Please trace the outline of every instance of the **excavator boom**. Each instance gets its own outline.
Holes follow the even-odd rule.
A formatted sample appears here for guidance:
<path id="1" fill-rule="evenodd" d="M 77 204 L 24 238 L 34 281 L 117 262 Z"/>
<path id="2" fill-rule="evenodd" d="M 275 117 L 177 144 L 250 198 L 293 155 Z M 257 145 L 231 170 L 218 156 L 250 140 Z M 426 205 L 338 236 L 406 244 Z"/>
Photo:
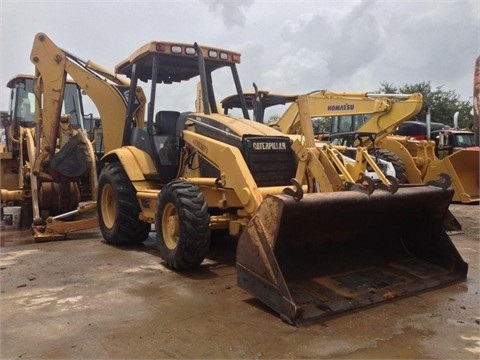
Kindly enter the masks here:
<path id="1" fill-rule="evenodd" d="M 343 127 L 348 123 L 343 121 L 342 118 L 351 118 L 359 115 L 363 115 L 363 119 L 356 118 L 358 128 L 358 132 L 370 133 L 373 132 L 368 124 L 373 123 L 382 126 L 388 124 L 384 129 L 386 135 L 392 131 L 402 122 L 418 113 L 421 109 L 423 99 L 421 94 L 416 93 L 412 94 L 379 94 L 355 92 L 335 92 L 324 90 L 311 92 L 307 94 L 310 113 L 312 118 L 326 117 L 337 117 L 341 119 L 337 126 L 347 132 L 353 131 L 350 125 Z M 289 134 L 298 133 L 300 128 L 299 119 L 299 110 L 297 102 L 292 102 L 279 119 L 269 124 L 271 126 L 276 126 L 280 128 L 282 132 Z M 377 137 L 385 135 L 377 132 Z"/>

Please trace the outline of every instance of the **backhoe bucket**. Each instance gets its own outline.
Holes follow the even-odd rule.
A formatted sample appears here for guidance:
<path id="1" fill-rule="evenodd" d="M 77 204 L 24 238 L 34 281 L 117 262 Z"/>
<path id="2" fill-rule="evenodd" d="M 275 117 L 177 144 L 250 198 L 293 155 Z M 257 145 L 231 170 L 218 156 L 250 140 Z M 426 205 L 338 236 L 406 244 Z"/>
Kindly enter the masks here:
<path id="1" fill-rule="evenodd" d="M 430 163 L 426 174 L 424 180 L 427 181 L 434 179 L 441 173 L 447 173 L 451 178 L 452 182 L 452 186 L 455 192 L 453 198 L 453 202 L 471 203 L 480 201 L 480 196 L 479 192 L 480 186 L 479 180 L 480 172 L 479 168 L 480 160 L 480 148 L 463 149 L 458 151 L 440 160 Z"/>
<path id="2" fill-rule="evenodd" d="M 425 290 L 465 280 L 468 268 L 443 228 L 443 221 L 453 194 L 451 189 L 444 190 L 431 186 L 401 188 L 394 194 L 379 189 L 369 195 L 355 191 L 307 194 L 299 201 L 286 196 L 267 196 L 255 213 L 239 239 L 237 249 L 237 275 L 238 285 L 279 313 L 283 320 L 294 325 L 405 296 Z"/>

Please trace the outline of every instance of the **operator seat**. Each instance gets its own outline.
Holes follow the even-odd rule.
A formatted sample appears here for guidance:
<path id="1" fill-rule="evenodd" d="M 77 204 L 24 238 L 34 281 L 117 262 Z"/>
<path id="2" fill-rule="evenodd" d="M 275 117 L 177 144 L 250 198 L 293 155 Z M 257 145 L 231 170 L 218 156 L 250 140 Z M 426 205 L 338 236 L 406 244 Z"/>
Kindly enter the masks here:
<path id="1" fill-rule="evenodd" d="M 173 111 L 160 111 L 156 113 L 155 121 L 156 135 L 176 135 L 177 121 L 181 112 Z"/>
<path id="2" fill-rule="evenodd" d="M 169 181 L 175 178 L 177 174 L 179 165 L 179 138 L 176 132 L 178 119 L 180 113 L 176 111 L 158 111 L 155 117 L 155 131 L 154 142 L 160 163 L 157 170 L 161 178 L 165 181 Z"/>

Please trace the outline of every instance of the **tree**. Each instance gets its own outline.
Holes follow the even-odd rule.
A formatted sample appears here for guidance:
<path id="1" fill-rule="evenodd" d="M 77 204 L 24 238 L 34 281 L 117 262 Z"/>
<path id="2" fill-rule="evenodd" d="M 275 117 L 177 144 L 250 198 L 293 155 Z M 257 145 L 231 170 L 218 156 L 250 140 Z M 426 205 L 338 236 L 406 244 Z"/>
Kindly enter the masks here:
<path id="1" fill-rule="evenodd" d="M 380 93 L 403 93 L 408 94 L 416 92 L 421 93 L 424 101 L 422 111 L 417 114 L 416 120 L 422 121 L 426 121 L 427 108 L 430 108 L 431 116 L 431 121 L 436 122 L 440 122 L 453 127 L 455 113 L 459 111 L 458 122 L 459 128 L 466 128 L 473 129 L 472 104 L 468 101 L 464 101 L 460 100 L 460 96 L 451 90 L 443 90 L 443 85 L 438 87 L 433 91 L 430 82 L 421 82 L 421 83 L 410 85 L 406 84 L 401 87 L 397 87 L 391 84 L 385 83 L 381 83 Z"/>
<path id="2" fill-rule="evenodd" d="M 277 121 L 278 120 L 280 116 L 278 114 L 274 114 L 270 116 L 267 121 L 267 124 L 271 122 Z"/>

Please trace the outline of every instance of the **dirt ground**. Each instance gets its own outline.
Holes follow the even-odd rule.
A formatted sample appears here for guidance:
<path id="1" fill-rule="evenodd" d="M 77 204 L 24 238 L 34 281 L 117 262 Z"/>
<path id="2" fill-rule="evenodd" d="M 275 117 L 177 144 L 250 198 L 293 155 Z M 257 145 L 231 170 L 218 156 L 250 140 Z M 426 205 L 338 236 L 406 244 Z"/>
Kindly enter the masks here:
<path id="1" fill-rule="evenodd" d="M 35 244 L 28 231 L 3 231 L 0 258 L 1 291 L 0 306 L 1 314 L 0 359 L 119 358 L 203 358 L 242 359 L 303 358 L 368 359 L 376 358 L 419 359 L 480 359 L 480 277 L 479 273 L 480 213 L 478 205 L 452 204 L 450 208 L 463 226 L 464 233 L 451 235 L 451 239 L 469 266 L 467 281 L 461 283 L 322 321 L 308 326 L 294 327 L 282 322 L 278 316 L 236 285 L 235 256 L 235 241 L 216 238 L 208 257 L 198 271 L 177 273 L 165 268 L 154 243 L 154 232 L 141 247 L 117 248 L 104 244 L 98 231 L 90 231 L 69 235 L 70 240 Z"/>

